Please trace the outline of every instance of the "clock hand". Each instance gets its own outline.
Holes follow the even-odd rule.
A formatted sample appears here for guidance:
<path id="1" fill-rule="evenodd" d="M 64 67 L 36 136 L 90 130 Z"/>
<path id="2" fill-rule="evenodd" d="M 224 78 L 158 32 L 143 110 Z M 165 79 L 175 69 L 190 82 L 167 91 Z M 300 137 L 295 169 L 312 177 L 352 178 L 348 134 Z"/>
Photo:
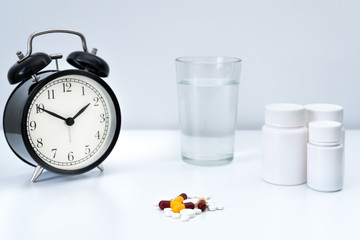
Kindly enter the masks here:
<path id="1" fill-rule="evenodd" d="M 49 114 L 55 117 L 65 121 L 66 125 L 71 126 L 74 124 L 74 119 L 72 118 L 67 118 L 67 119 L 55 113 L 50 111 L 43 108 L 40 108 L 40 109 Z"/>
<path id="2" fill-rule="evenodd" d="M 87 105 L 80 109 L 80 111 L 72 118 L 73 120 L 78 117 L 81 113 L 83 113 L 90 104 L 89 102 Z"/>
<path id="3" fill-rule="evenodd" d="M 67 120 L 63 117 L 55 113 L 45 109 L 44 108 L 40 108 L 40 109 L 49 114 L 55 117 L 63 120 L 65 121 Z"/>
<path id="4" fill-rule="evenodd" d="M 71 144 L 71 129 L 69 125 L 68 129 L 69 141 Z"/>

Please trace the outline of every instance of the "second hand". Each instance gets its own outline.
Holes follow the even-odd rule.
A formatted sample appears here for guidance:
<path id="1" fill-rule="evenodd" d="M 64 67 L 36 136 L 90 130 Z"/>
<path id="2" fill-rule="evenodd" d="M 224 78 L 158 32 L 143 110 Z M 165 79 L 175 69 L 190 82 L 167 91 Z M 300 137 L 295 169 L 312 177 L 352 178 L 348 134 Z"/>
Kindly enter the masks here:
<path id="1" fill-rule="evenodd" d="M 72 127 L 68 126 L 69 139 L 69 143 L 71 143 L 71 128 Z"/>

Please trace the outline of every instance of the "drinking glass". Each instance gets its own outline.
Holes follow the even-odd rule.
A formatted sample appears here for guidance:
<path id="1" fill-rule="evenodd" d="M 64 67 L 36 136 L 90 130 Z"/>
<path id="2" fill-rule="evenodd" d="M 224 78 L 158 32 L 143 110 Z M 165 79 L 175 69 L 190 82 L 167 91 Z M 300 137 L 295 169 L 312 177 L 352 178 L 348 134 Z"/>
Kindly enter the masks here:
<path id="1" fill-rule="evenodd" d="M 175 60 L 176 64 L 176 71 L 178 95 L 179 113 L 181 140 L 181 154 L 184 161 L 191 164 L 200 165 L 223 165 L 229 163 L 233 160 L 234 146 L 234 137 L 236 128 L 237 116 L 237 109 L 239 82 L 241 69 L 241 59 L 233 57 L 180 57 Z"/>

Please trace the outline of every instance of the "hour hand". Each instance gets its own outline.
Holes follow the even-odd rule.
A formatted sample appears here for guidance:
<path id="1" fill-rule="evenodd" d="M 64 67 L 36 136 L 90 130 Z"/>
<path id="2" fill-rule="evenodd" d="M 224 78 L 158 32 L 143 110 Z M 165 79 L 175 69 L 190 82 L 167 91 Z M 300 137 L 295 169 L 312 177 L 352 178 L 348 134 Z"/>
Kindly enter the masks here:
<path id="1" fill-rule="evenodd" d="M 38 108 L 49 114 L 55 117 L 63 120 L 66 121 L 66 118 L 63 117 L 55 113 L 45 109 L 46 108 Z"/>
<path id="2" fill-rule="evenodd" d="M 81 109 L 79 111 L 73 118 L 74 119 L 78 117 L 81 113 L 83 113 L 90 104 L 89 102 L 88 104 Z"/>

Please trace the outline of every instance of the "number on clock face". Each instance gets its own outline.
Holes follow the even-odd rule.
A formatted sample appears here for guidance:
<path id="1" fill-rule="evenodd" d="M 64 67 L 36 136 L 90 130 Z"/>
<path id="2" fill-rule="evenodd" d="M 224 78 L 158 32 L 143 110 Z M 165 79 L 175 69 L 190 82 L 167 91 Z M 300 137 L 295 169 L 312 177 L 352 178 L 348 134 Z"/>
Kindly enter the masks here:
<path id="1" fill-rule="evenodd" d="M 106 151 L 106 147 L 111 140 L 108 133 L 112 123 L 112 112 L 109 106 L 110 99 L 108 94 L 100 84 L 87 77 L 74 75 L 60 78 L 51 81 L 43 87 L 34 97 L 29 107 L 26 124 L 27 134 L 30 145 L 40 159 L 57 168 L 68 170 L 77 169 L 89 165 L 95 161 Z"/>

